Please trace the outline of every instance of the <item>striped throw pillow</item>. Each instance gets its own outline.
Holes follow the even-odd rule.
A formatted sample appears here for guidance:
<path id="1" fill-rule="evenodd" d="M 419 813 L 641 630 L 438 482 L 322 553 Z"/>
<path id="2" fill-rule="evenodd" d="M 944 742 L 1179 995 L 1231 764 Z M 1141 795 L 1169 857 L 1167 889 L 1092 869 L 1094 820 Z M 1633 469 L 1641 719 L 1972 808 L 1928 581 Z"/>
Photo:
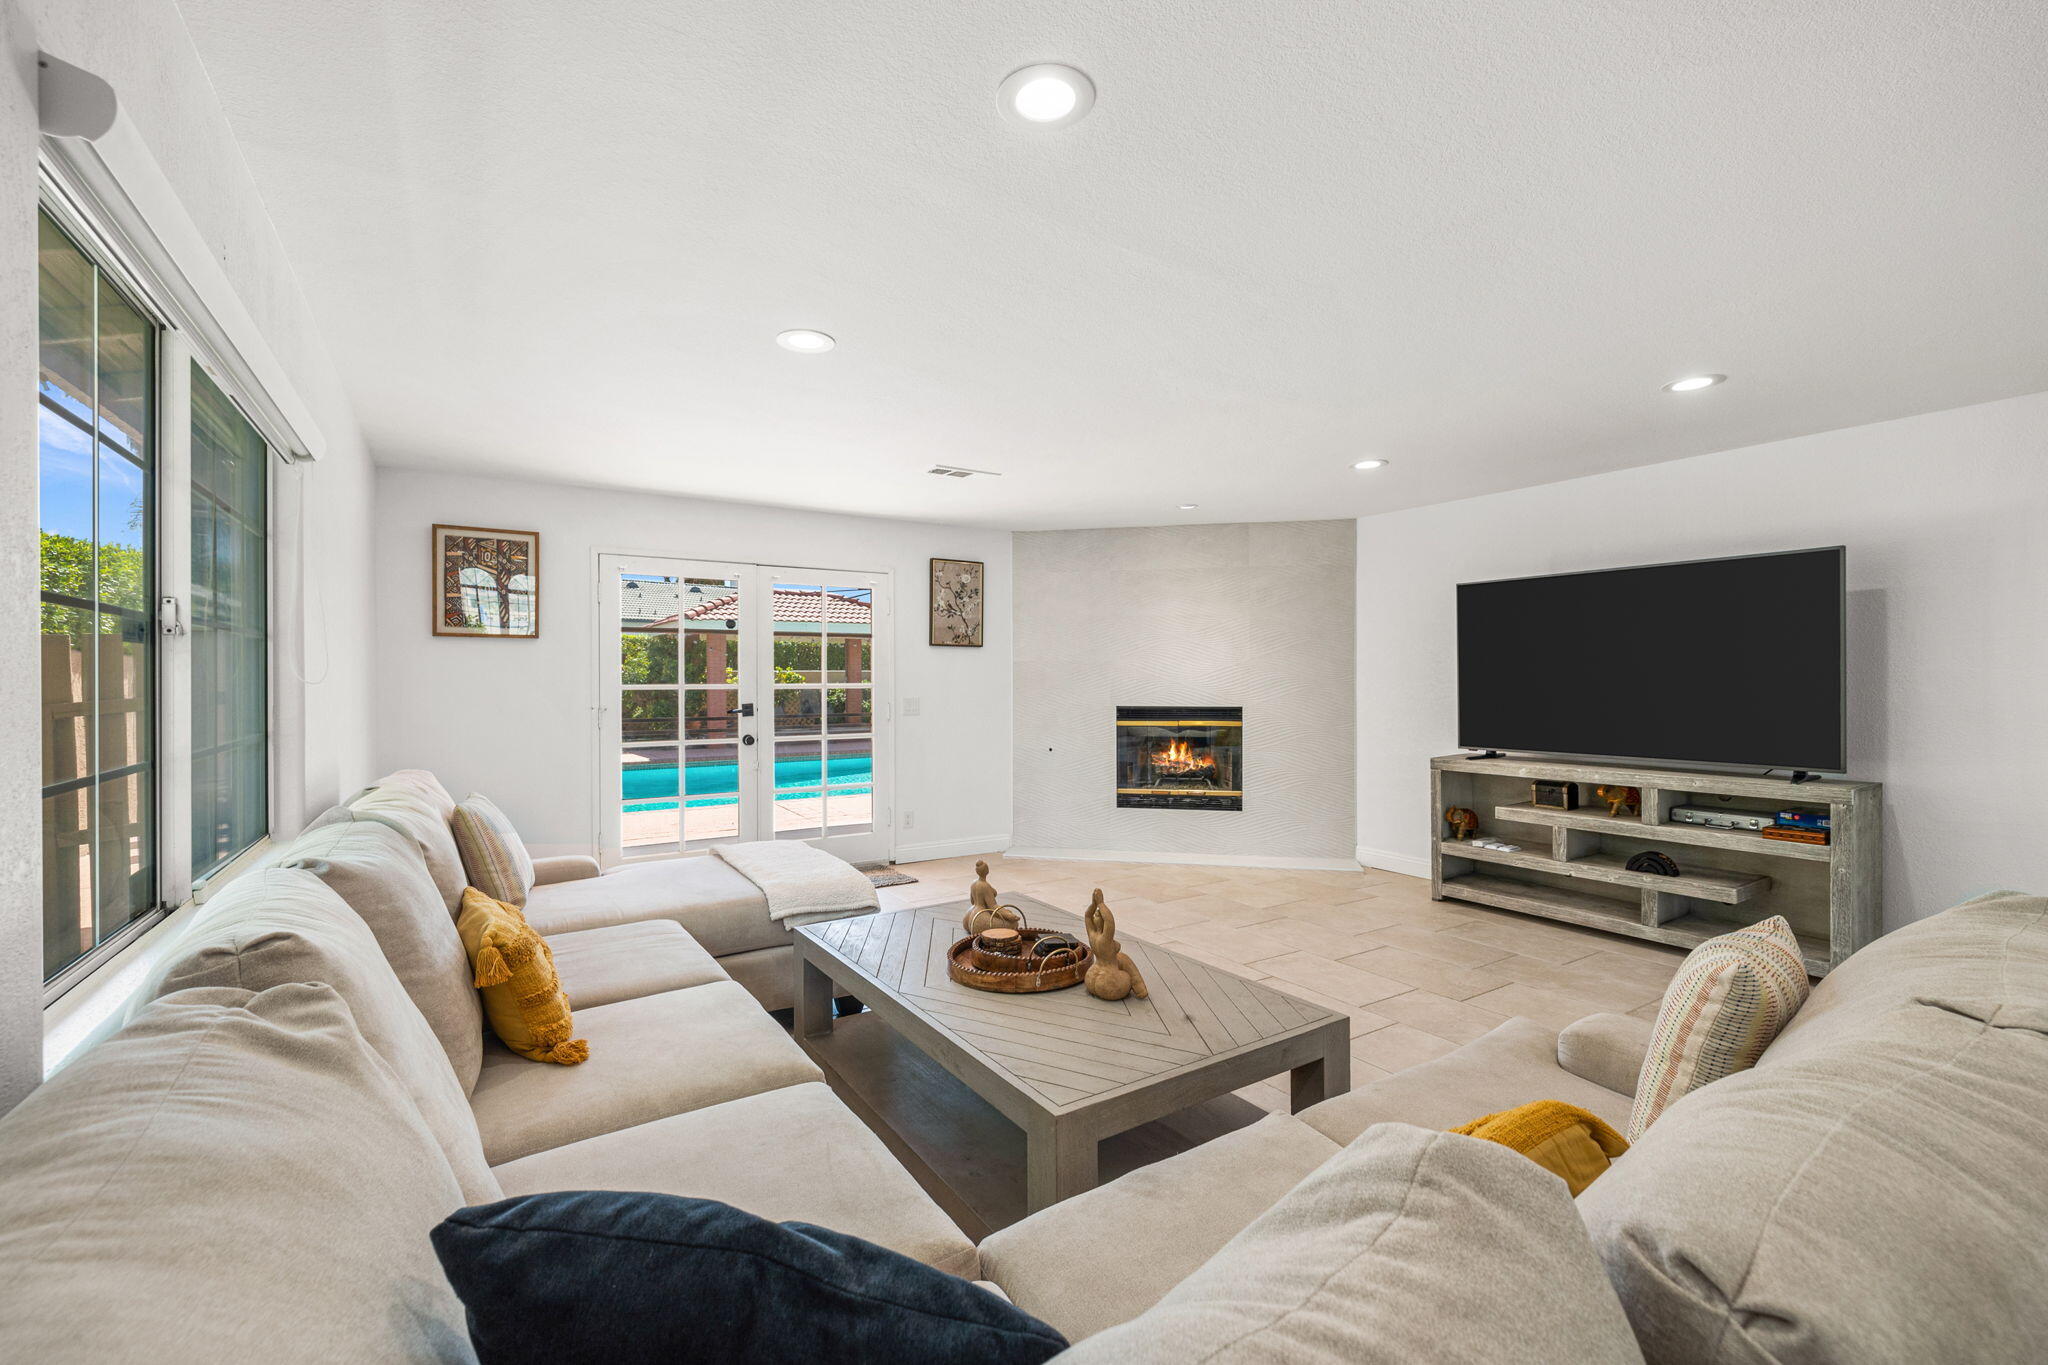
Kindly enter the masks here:
<path id="1" fill-rule="evenodd" d="M 1707 940 L 1689 954 L 1667 988 L 1639 1077 L 1626 1138 L 1633 1144 L 1671 1104 L 1696 1088 L 1751 1067 L 1808 996 L 1810 987 L 1795 934 L 1784 917 L 1773 917 L 1755 925 Z"/>
<path id="2" fill-rule="evenodd" d="M 470 884 L 490 898 L 519 908 L 524 906 L 534 882 L 533 862 L 523 842 L 508 819 L 488 798 L 473 792 L 457 807 L 450 822 Z"/>

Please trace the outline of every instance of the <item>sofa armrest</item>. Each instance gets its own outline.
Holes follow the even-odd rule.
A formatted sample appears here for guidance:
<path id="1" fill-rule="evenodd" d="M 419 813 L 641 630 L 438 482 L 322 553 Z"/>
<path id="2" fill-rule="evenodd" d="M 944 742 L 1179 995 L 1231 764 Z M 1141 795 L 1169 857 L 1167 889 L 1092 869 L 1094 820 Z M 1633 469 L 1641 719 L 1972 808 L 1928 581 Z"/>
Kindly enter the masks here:
<path id="1" fill-rule="evenodd" d="M 601 870 L 595 859 L 585 855 L 563 855 L 532 859 L 535 886 L 548 885 L 598 876 Z"/>
<path id="2" fill-rule="evenodd" d="M 1557 1037 L 1557 1064 L 1573 1074 L 1618 1093 L 1633 1097 L 1642 1065 L 1650 1045 L 1653 1027 L 1649 1021 L 1619 1013 L 1600 1013 L 1584 1017 L 1563 1029 Z"/>

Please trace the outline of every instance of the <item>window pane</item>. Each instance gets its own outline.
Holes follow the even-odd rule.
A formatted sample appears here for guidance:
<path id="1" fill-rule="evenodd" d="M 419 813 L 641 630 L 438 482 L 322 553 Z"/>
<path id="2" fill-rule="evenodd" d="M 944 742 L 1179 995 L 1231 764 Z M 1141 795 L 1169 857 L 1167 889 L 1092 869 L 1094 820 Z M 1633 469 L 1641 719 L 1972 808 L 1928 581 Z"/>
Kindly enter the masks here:
<path id="1" fill-rule="evenodd" d="M 44 961 L 46 974 L 55 974 L 155 905 L 155 635 L 152 629 L 154 330 L 46 215 L 39 220 L 39 325 L 38 428 L 41 712 L 43 717 Z"/>
<path id="2" fill-rule="evenodd" d="M 814 839 L 820 834 L 823 816 L 823 797 L 821 782 L 823 766 L 820 742 L 814 740 L 781 740 L 776 742 L 773 772 L 775 838 Z"/>
<path id="3" fill-rule="evenodd" d="M 820 729 L 821 694 L 817 688 L 777 688 L 775 692 L 775 719 L 774 730 L 776 735 L 816 735 Z"/>
<path id="4" fill-rule="evenodd" d="M 715 739 L 730 739 L 737 736 L 740 721 L 738 691 L 734 689 L 685 689 L 685 738 L 694 740 Z"/>
<path id="5" fill-rule="evenodd" d="M 672 630 L 650 630 L 623 630 L 621 638 L 621 682 L 626 687 L 648 684 L 672 684 L 678 681 L 677 636 Z"/>
<path id="6" fill-rule="evenodd" d="M 873 758 L 871 737 L 859 737 L 828 740 L 826 764 L 827 798 L 827 821 L 831 834 L 848 834 L 872 831 L 873 825 Z"/>
<path id="7" fill-rule="evenodd" d="M 690 747 L 686 750 L 684 830 L 685 847 L 693 849 L 738 838 L 738 752 L 736 746 L 723 744 Z"/>
<path id="8" fill-rule="evenodd" d="M 872 689 L 864 687 L 830 688 L 826 693 L 827 704 L 826 717 L 829 731 L 834 734 L 865 733 L 872 731 Z"/>
<path id="9" fill-rule="evenodd" d="M 621 701 L 621 737 L 627 744 L 677 740 L 678 693 L 673 689 L 624 689 Z"/>
<path id="10" fill-rule="evenodd" d="M 254 844 L 268 832 L 267 586 L 266 443 L 203 370 L 192 366 L 191 509 L 192 533 L 192 595 L 188 618 L 192 648 L 192 871 L 199 878 Z"/>
<path id="11" fill-rule="evenodd" d="M 627 747 L 621 753 L 621 845 L 626 852 L 637 855 L 672 851 L 678 842 L 680 780 L 676 748 L 672 745 L 644 745 Z"/>
<path id="12" fill-rule="evenodd" d="M 872 633 L 872 588 L 827 588 L 823 597 L 827 634 L 825 680 L 829 682 L 863 682 L 872 680 L 873 666 L 870 638 Z"/>

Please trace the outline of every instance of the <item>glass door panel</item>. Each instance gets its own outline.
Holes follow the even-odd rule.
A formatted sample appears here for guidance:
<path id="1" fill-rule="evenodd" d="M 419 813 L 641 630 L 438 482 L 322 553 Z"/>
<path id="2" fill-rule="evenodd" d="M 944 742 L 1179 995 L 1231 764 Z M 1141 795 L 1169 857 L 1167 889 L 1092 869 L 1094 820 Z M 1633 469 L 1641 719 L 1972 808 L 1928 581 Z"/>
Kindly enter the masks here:
<path id="1" fill-rule="evenodd" d="M 601 852 L 606 862 L 690 852 L 742 837 L 740 811 L 749 782 L 740 756 L 746 673 L 740 632 L 746 627 L 740 568 L 610 555 L 600 557 L 601 584 L 614 643 L 605 648 L 617 667 L 605 670 L 602 686 L 606 752 L 618 756 L 601 813 Z"/>
<path id="2" fill-rule="evenodd" d="M 887 821 L 878 824 L 875 701 L 878 674 L 877 591 L 887 580 L 879 575 L 813 575 L 805 570 L 768 570 L 775 605 L 772 658 L 776 682 L 776 735 L 821 739 L 824 744 L 778 745 L 774 783 L 776 794 L 775 838 L 805 838 L 852 861 L 885 860 L 890 852 Z"/>
<path id="3" fill-rule="evenodd" d="M 46 977 L 53 976 L 156 906 L 156 640 L 150 608 L 155 586 L 155 411 L 156 329 L 46 215 L 39 219 L 39 324 L 38 443 L 41 720 L 43 759 L 43 960 Z"/>

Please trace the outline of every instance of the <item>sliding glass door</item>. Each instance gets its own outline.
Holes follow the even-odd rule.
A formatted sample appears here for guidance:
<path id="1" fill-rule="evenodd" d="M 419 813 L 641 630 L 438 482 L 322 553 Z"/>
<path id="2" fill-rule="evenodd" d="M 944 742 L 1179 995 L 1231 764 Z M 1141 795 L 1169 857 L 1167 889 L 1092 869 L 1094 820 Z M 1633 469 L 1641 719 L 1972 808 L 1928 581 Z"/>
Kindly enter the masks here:
<path id="1" fill-rule="evenodd" d="M 883 860 L 889 856 L 885 793 L 886 706 L 878 706 L 887 605 L 887 575 L 609 555 L 600 556 L 601 849 L 607 862 L 694 853 L 725 841 L 801 839 L 853 861 Z"/>

